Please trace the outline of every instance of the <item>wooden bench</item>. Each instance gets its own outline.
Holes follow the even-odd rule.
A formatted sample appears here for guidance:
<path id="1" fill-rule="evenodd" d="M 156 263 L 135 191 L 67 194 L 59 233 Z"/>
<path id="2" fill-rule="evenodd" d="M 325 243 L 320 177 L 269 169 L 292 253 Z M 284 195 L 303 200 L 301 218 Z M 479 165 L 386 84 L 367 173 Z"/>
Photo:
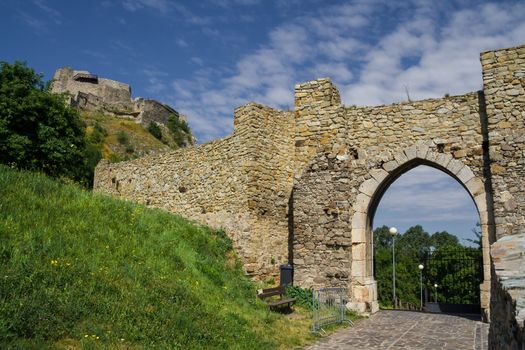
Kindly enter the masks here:
<path id="1" fill-rule="evenodd" d="M 284 294 L 285 294 L 285 286 L 279 286 L 272 288 L 264 289 L 256 296 L 260 299 L 264 301 L 269 306 L 270 310 L 274 310 L 281 307 L 285 306 L 288 308 L 290 308 L 296 300 L 295 298 L 286 298 Z M 278 296 L 278 299 L 274 298 Z"/>

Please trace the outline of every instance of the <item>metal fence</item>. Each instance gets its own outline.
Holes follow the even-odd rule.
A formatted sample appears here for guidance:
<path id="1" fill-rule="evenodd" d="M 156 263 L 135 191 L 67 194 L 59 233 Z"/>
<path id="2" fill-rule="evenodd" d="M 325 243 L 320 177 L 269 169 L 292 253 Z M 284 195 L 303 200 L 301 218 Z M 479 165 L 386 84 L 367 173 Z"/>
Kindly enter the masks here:
<path id="1" fill-rule="evenodd" d="M 312 332 L 324 332 L 323 327 L 324 327 L 330 324 L 346 322 L 352 323 L 351 321 L 346 319 L 346 308 L 347 298 L 346 289 L 342 288 L 325 288 L 313 291 L 313 303 L 312 307 L 313 319 Z"/>

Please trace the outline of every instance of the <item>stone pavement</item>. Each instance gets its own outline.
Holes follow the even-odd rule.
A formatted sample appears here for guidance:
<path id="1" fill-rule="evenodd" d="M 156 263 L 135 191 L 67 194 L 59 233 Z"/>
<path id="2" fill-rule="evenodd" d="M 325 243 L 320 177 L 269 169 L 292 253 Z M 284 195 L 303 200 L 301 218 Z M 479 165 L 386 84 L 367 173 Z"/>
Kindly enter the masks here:
<path id="1" fill-rule="evenodd" d="M 396 349 L 413 350 L 458 350 L 462 349 L 477 350 L 487 350 L 488 324 L 458 316 L 423 313 L 407 311 L 389 311 L 383 310 L 367 319 L 357 322 L 354 326 L 343 329 L 304 349 L 311 350 L 353 349 L 357 350 L 366 349 L 372 349 L 392 350 Z"/>

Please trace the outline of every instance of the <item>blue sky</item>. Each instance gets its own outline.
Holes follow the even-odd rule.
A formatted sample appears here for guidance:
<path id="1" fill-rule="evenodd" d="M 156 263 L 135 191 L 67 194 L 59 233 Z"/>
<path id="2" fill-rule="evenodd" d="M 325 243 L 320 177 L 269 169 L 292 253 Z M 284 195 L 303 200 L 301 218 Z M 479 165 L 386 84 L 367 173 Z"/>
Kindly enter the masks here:
<path id="1" fill-rule="evenodd" d="M 402 175 L 394 182 L 386 192 L 380 202 L 374 218 L 374 227 L 387 226 L 393 226 L 403 233 L 410 227 L 419 224 L 430 234 L 440 231 L 445 231 L 457 235 L 463 245 L 472 245 L 467 239 L 477 239 L 472 232 L 479 220 L 479 216 L 474 202 L 467 192 L 458 182 L 442 171 L 426 166 L 419 166 Z"/>
<path id="2" fill-rule="evenodd" d="M 345 105 L 374 105 L 406 100 L 405 86 L 413 99 L 459 94 L 482 89 L 479 51 L 525 44 L 525 3 L 521 1 L 437 1 L 415 0 L 399 1 L 377 0 L 349 1 L 297 0 L 202 0 L 198 1 L 138 0 L 75 1 L 65 0 L 0 0 L 0 36 L 0 60 L 23 60 L 49 80 L 57 68 L 64 66 L 88 70 L 98 75 L 129 83 L 135 96 L 155 98 L 169 104 L 189 117 L 189 122 L 200 143 L 230 134 L 233 127 L 233 109 L 252 100 L 281 109 L 293 108 L 293 84 L 321 77 L 331 77 L 338 87 Z M 425 188 L 434 188 L 417 180 L 426 174 L 417 169 L 397 181 L 382 200 L 388 203 L 389 192 L 397 193 L 397 182 L 408 181 L 411 186 L 405 186 L 403 196 L 418 195 Z M 434 179 L 443 187 L 429 194 L 449 193 L 448 198 L 455 198 L 455 182 L 447 177 Z M 450 231 L 470 230 L 470 225 L 451 218 L 458 210 L 449 213 Z M 446 219 L 437 218 L 423 225 L 430 231 L 430 227 Z M 444 210 L 451 205 L 442 204 Z"/>

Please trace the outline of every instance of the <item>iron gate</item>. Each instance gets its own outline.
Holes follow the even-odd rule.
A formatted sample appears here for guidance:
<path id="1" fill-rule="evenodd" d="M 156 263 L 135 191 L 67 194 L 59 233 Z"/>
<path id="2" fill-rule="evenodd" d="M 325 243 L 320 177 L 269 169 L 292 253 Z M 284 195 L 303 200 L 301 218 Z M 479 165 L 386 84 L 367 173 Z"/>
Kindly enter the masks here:
<path id="1" fill-rule="evenodd" d="M 313 291 L 313 305 L 312 315 L 313 317 L 312 332 L 324 332 L 323 328 L 329 324 L 347 322 L 352 323 L 351 321 L 346 319 L 346 305 L 347 301 L 346 289 L 342 288 L 325 288 Z"/>
<path id="2" fill-rule="evenodd" d="M 481 249 L 469 247 L 446 247 L 427 253 L 424 265 L 424 279 L 425 299 L 426 309 L 430 311 L 456 313 L 480 313 L 480 285 L 483 280 L 483 265 Z"/>

